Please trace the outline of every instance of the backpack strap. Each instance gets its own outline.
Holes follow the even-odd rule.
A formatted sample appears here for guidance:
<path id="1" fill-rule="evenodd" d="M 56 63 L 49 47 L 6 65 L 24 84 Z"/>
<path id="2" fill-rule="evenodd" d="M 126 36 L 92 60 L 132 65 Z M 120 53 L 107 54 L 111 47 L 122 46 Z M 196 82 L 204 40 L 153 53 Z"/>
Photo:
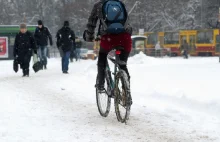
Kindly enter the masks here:
<path id="1" fill-rule="evenodd" d="M 104 28 L 105 29 L 109 28 L 108 27 L 103 18 L 100 19 L 100 20 Z"/>
<path id="2" fill-rule="evenodd" d="M 118 19 L 122 12 L 121 9 L 120 10 L 117 14 L 114 19 L 115 21 L 118 20 Z"/>

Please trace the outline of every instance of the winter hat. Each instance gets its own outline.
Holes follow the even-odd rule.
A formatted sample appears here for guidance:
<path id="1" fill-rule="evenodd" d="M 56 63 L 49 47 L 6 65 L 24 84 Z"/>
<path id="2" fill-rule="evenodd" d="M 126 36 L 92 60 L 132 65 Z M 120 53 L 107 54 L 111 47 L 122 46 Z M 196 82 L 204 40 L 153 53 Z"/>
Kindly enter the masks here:
<path id="1" fill-rule="evenodd" d="M 65 21 L 64 23 L 64 27 L 69 27 L 69 21 Z"/>
<path id="2" fill-rule="evenodd" d="M 38 25 L 43 25 L 43 21 L 41 20 L 39 20 L 38 23 Z"/>
<path id="3" fill-rule="evenodd" d="M 20 25 L 20 29 L 27 29 L 27 25 L 23 23 L 21 24 Z"/>

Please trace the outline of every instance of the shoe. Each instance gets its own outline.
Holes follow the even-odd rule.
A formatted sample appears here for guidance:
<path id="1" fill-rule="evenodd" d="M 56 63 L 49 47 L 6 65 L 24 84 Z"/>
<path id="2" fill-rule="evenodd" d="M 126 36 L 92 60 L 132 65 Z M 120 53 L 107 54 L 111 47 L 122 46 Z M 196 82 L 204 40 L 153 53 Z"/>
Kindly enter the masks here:
<path id="1" fill-rule="evenodd" d="M 96 88 L 98 93 L 101 94 L 106 93 L 106 91 L 104 87 L 104 86 L 95 85 Z"/>
<path id="2" fill-rule="evenodd" d="M 96 88 L 101 91 L 105 90 L 104 85 L 105 84 L 96 84 L 95 87 Z"/>
<path id="3" fill-rule="evenodd" d="M 29 77 L 29 69 L 27 69 L 26 72 L 26 76 Z"/>
<path id="4" fill-rule="evenodd" d="M 104 88 L 105 80 L 105 68 L 102 67 L 98 67 L 98 73 L 97 80 L 96 84 L 97 88 Z"/>
<path id="5" fill-rule="evenodd" d="M 23 76 L 21 77 L 29 77 L 29 69 L 24 69 L 23 72 Z"/>
<path id="6" fill-rule="evenodd" d="M 68 71 L 63 71 L 63 74 L 69 74 Z"/>
<path id="7" fill-rule="evenodd" d="M 127 100 L 127 103 L 130 107 L 133 103 L 132 97 L 131 96 L 128 102 Z"/>

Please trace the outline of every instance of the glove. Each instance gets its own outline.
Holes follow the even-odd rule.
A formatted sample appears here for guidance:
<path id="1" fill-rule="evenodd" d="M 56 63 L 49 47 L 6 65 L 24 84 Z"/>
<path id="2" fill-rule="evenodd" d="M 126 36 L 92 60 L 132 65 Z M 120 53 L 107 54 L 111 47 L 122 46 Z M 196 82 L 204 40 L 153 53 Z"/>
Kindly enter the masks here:
<path id="1" fill-rule="evenodd" d="M 93 42 L 94 38 L 94 34 L 89 32 L 88 30 L 85 30 L 83 35 L 83 39 L 88 42 Z"/>
<path id="2" fill-rule="evenodd" d="M 59 41 L 58 41 L 56 43 L 58 49 L 61 45 Z"/>
<path id="3" fill-rule="evenodd" d="M 95 39 L 96 42 L 101 40 L 101 37 L 99 36 L 98 35 Z"/>

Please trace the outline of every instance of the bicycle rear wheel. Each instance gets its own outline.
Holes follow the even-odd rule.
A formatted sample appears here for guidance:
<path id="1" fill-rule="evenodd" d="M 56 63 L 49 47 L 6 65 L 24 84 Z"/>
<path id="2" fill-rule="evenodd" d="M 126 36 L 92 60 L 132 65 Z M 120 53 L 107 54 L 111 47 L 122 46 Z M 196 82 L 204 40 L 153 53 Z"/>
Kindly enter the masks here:
<path id="1" fill-rule="evenodd" d="M 130 87 L 127 75 L 124 71 L 120 71 L 117 75 L 116 77 L 116 81 L 115 98 L 115 110 L 118 121 L 122 123 L 126 123 L 127 120 L 129 120 L 131 104 L 132 99 L 131 101 Z"/>
<path id="2" fill-rule="evenodd" d="M 107 117 L 109 114 L 111 106 L 111 99 L 110 95 L 111 97 L 110 91 L 111 93 L 110 83 L 109 72 L 106 72 L 105 90 L 103 92 L 99 92 L 98 88 L 97 90 L 96 88 L 96 99 L 98 110 L 101 116 L 103 117 Z"/>

